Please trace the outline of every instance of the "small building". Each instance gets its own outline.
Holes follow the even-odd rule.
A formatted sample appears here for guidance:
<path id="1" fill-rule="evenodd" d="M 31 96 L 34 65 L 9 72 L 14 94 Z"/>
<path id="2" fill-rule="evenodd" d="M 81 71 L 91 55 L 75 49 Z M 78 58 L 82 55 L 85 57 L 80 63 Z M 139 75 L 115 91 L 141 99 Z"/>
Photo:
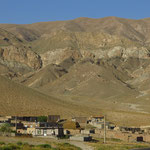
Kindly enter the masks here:
<path id="1" fill-rule="evenodd" d="M 140 126 L 140 129 L 146 133 L 150 134 L 150 126 Z"/>
<path id="2" fill-rule="evenodd" d="M 61 137 L 64 136 L 64 129 L 61 127 L 36 127 L 35 130 L 34 136 L 42 136 L 46 137 L 51 136 Z"/>
<path id="3" fill-rule="evenodd" d="M 95 117 L 91 117 L 90 121 L 89 119 L 89 124 L 95 127 L 100 129 L 104 129 L 104 116 L 93 116 Z M 111 128 L 110 123 L 111 122 L 105 122 L 106 128 L 106 129 L 110 129 Z"/>
<path id="4" fill-rule="evenodd" d="M 58 123 L 54 122 L 38 122 L 36 125 L 36 127 L 53 127 L 57 126 L 62 127 L 62 125 L 58 125 Z"/>
<path id="5" fill-rule="evenodd" d="M 104 122 L 104 116 L 92 116 L 91 118 L 91 122 Z"/>
<path id="6" fill-rule="evenodd" d="M 37 122 L 38 118 L 39 117 L 31 116 L 25 116 L 21 117 L 17 116 L 18 117 L 13 116 L 12 119 L 15 120 L 20 121 L 33 122 Z"/>
<path id="7" fill-rule="evenodd" d="M 0 116 L 0 124 L 6 123 L 10 123 L 11 119 L 11 116 Z"/>

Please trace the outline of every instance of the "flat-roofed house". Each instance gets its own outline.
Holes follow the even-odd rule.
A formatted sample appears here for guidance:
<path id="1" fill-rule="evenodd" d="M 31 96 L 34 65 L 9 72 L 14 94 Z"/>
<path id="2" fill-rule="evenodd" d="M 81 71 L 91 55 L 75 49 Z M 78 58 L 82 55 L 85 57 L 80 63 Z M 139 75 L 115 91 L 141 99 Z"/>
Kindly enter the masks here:
<path id="1" fill-rule="evenodd" d="M 34 136 L 46 136 L 44 137 L 53 136 L 60 137 L 64 136 L 64 129 L 61 127 L 56 127 L 58 126 L 54 127 L 37 127 L 36 126 L 35 131 L 34 135 L 35 134 Z"/>
<path id="2" fill-rule="evenodd" d="M 32 122 L 37 122 L 38 117 L 32 116 L 26 116 L 20 117 L 16 116 L 18 117 L 13 117 L 15 121 L 16 118 L 18 121 Z"/>
<path id="3" fill-rule="evenodd" d="M 92 116 L 91 119 L 91 121 L 96 122 L 104 122 L 104 116 Z"/>
<path id="4" fill-rule="evenodd" d="M 0 116 L 0 124 L 6 123 L 10 123 L 11 119 L 11 116 Z"/>
<path id="5" fill-rule="evenodd" d="M 92 116 L 89 122 L 89 124 L 100 129 L 103 129 L 104 127 L 104 116 Z M 106 128 L 108 129 L 109 128 L 109 124 L 111 123 L 107 122 L 106 123 Z"/>

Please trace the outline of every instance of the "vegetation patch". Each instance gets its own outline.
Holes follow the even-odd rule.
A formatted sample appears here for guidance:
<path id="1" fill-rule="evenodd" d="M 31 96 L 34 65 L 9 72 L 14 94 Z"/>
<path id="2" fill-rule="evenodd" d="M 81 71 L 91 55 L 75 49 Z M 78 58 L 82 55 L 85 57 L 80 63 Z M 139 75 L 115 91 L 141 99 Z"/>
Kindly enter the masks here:
<path id="1" fill-rule="evenodd" d="M 0 146 L 0 150 L 81 150 L 81 149 L 75 146 L 68 143 L 53 143 L 53 146 L 52 146 L 49 144 L 32 145 L 31 145 L 27 143 L 23 143 L 19 141 L 15 144 L 10 143 L 8 144 L 3 143 L 5 142 L 0 142 L 1 143 Z"/>
<path id="2" fill-rule="evenodd" d="M 95 139 L 100 142 L 94 143 L 90 143 L 91 146 L 95 148 L 95 150 L 129 150 L 139 148 L 145 148 L 150 147 L 150 145 L 146 143 L 140 143 L 142 144 L 138 143 L 139 144 L 135 143 L 127 143 L 122 141 L 118 139 L 114 139 L 113 138 L 105 140 L 108 142 L 105 144 L 103 143 L 103 139 Z"/>
<path id="3" fill-rule="evenodd" d="M 38 145 L 38 147 L 43 148 L 49 148 L 50 150 L 51 146 L 52 145 L 46 144 L 40 144 L 42 145 Z"/>

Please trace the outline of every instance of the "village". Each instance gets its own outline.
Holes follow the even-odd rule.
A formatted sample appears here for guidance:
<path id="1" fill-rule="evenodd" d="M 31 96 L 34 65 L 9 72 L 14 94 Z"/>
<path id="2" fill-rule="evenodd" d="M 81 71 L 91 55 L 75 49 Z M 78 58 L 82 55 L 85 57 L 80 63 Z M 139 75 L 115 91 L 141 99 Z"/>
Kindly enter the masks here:
<path id="1" fill-rule="evenodd" d="M 106 120 L 105 116 L 92 116 L 88 118 L 89 117 L 74 117 L 70 120 L 66 119 L 62 119 L 59 115 L 49 115 L 47 116 L 26 116 L 22 117 L 14 116 L 0 116 L 0 136 L 14 137 L 17 136 L 36 137 L 45 138 L 62 139 L 68 139 L 72 141 L 80 141 L 84 142 L 89 141 L 93 141 L 95 137 L 96 138 L 103 138 L 105 143 L 107 139 L 118 139 L 127 142 L 150 142 L 150 126 L 133 127 L 129 127 L 117 126 L 110 122 Z"/>

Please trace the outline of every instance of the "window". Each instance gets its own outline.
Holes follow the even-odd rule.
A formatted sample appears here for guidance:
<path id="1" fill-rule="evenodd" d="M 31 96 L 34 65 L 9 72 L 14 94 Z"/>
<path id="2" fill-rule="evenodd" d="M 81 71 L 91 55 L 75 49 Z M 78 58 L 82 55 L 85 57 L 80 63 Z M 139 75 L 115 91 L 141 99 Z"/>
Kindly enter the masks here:
<path id="1" fill-rule="evenodd" d="M 42 134 L 41 133 L 41 129 L 38 129 L 37 132 L 38 135 Z"/>

